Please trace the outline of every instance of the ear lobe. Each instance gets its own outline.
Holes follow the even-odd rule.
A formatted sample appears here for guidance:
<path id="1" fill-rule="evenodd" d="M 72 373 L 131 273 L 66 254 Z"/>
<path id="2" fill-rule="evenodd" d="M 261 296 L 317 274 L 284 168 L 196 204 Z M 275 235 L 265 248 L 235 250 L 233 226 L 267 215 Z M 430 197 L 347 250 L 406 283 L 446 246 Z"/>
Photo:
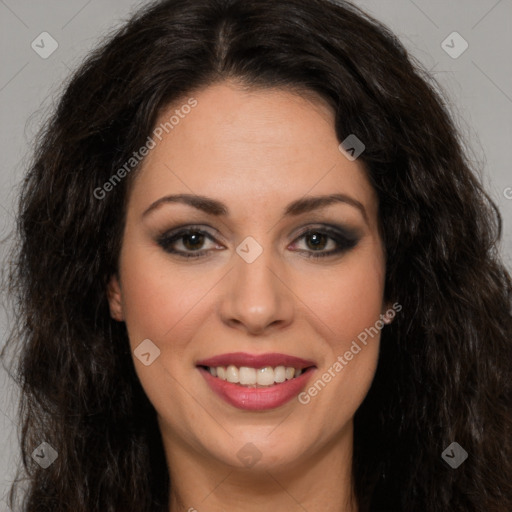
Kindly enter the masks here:
<path id="1" fill-rule="evenodd" d="M 119 322 L 124 321 L 124 317 L 122 303 L 122 294 L 120 284 L 117 276 L 113 275 L 110 279 L 107 288 L 107 296 L 109 304 L 110 312 L 111 317 Z"/>

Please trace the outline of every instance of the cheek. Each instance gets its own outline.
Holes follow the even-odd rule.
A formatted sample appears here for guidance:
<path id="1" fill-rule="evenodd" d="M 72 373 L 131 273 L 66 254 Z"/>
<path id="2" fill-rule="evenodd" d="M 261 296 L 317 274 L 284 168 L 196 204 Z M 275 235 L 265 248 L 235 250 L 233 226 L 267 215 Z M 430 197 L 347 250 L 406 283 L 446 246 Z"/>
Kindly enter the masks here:
<path id="1" fill-rule="evenodd" d="M 209 287 L 204 278 L 191 281 L 190 276 L 177 271 L 157 249 L 132 244 L 126 246 L 126 250 L 121 259 L 121 273 L 124 316 L 136 372 L 143 389 L 160 416 L 185 418 L 194 413 L 190 411 L 190 396 L 184 389 L 182 383 L 186 382 L 190 368 L 185 365 L 187 347 L 194 334 L 194 326 L 201 325 L 198 316 L 203 315 L 201 298 L 205 295 Z M 158 357 L 147 366 L 137 359 L 136 350 L 140 343 L 147 339 L 151 340 L 159 350 Z M 181 428 L 185 436 L 186 426 L 176 424 L 175 428 Z M 168 399 L 172 394 L 173 400 Z"/>
<path id="2" fill-rule="evenodd" d="M 322 360 L 314 379 L 299 399 L 318 420 L 312 420 L 311 426 L 333 432 L 351 418 L 365 397 L 373 379 L 377 366 L 379 350 L 380 330 L 374 327 L 382 314 L 385 266 L 379 244 L 353 253 L 342 261 L 344 262 L 329 274 L 321 275 L 303 282 L 303 291 L 308 297 L 307 304 L 312 312 L 310 319 L 314 316 L 320 320 L 315 323 L 319 337 L 318 345 L 323 353 Z M 327 410 L 331 411 L 327 418 L 323 412 Z"/>
<path id="3" fill-rule="evenodd" d="M 361 250 L 348 255 L 341 265 L 331 270 L 309 274 L 307 279 L 302 279 L 301 295 L 306 298 L 305 302 L 313 314 L 321 320 L 324 325 L 325 339 L 329 340 L 338 349 L 343 349 L 345 345 L 378 320 L 382 312 L 384 287 L 384 265 L 379 244 L 371 244 Z"/>
<path id="4" fill-rule="evenodd" d="M 164 278 L 160 275 L 158 268 L 152 268 L 151 261 L 138 262 L 134 255 L 127 258 L 125 267 L 130 270 L 123 275 L 123 308 L 127 329 L 132 346 L 143 339 L 148 338 L 156 341 L 162 336 L 166 329 L 170 330 L 180 309 L 180 295 L 178 291 L 178 286 L 168 286 Z"/>
<path id="5" fill-rule="evenodd" d="M 157 344 L 161 344 L 173 333 L 172 337 L 178 342 L 183 336 L 176 336 L 193 316 L 197 306 L 208 289 L 207 276 L 203 275 L 192 278 L 190 273 L 181 272 L 174 266 L 170 265 L 168 261 L 158 248 L 136 247 L 132 249 L 127 248 L 122 258 L 121 270 L 122 280 L 123 308 L 127 329 L 132 347 L 145 338 L 154 339 Z"/>

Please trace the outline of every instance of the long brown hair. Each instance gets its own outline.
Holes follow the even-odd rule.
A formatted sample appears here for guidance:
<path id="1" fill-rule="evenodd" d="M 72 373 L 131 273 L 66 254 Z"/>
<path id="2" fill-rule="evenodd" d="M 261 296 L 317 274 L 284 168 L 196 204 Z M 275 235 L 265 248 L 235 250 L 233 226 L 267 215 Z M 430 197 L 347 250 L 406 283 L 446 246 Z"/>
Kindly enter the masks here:
<path id="1" fill-rule="evenodd" d="M 501 233 L 500 215 L 480 184 L 434 82 L 388 29 L 348 2 L 321 0 L 169 0 L 153 3 L 143 9 L 87 58 L 70 80 L 55 111 L 41 133 L 19 200 L 18 244 L 10 279 L 17 323 L 10 340 L 19 350 L 18 376 L 22 392 L 21 410 L 23 470 L 30 480 L 22 509 L 28 512 L 151 512 L 167 510 L 169 493 L 168 472 L 153 409 L 136 378 L 124 325 L 111 320 L 106 297 L 107 280 L 116 271 L 123 226 L 127 191 L 136 169 L 100 199 L 97 192 L 146 140 L 162 107 L 192 91 L 230 77 L 250 87 L 278 87 L 315 91 L 331 104 L 336 116 L 335 129 L 340 142 L 353 133 L 367 146 L 360 158 L 378 195 L 381 230 L 387 253 L 385 298 L 401 303 L 403 310 L 382 333 L 380 360 L 372 388 L 355 417 L 354 477 L 361 510 L 499 512 L 512 510 L 512 354 L 511 279 L 497 256 L 496 245 Z M 59 458 L 44 470 L 29 456 L 43 439 L 56 449 Z M 451 469 L 440 455 L 455 440 L 470 456 L 458 469 Z"/>

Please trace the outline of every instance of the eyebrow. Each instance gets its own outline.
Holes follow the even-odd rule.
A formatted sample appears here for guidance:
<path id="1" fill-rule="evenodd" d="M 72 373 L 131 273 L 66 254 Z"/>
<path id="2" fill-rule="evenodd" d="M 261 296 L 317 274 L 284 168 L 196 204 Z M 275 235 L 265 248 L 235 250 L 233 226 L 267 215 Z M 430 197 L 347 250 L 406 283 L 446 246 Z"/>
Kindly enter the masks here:
<path id="1" fill-rule="evenodd" d="M 303 197 L 288 204 L 284 211 L 284 216 L 296 216 L 326 207 L 332 204 L 339 203 L 347 204 L 356 208 L 360 211 L 367 223 L 368 223 L 367 213 L 362 203 L 347 194 L 337 194 Z M 173 203 L 179 203 L 189 205 L 210 215 L 219 216 L 229 216 L 229 209 L 225 204 L 219 201 L 205 196 L 190 194 L 178 194 L 165 196 L 155 201 L 143 212 L 142 216 L 144 217 L 164 204 Z"/>

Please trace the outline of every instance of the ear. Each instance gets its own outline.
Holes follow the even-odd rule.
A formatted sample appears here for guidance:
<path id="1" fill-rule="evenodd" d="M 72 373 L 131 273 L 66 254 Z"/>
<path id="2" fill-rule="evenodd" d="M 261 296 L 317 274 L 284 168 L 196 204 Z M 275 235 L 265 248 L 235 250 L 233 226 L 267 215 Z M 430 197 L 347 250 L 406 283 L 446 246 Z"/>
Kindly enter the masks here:
<path id="1" fill-rule="evenodd" d="M 114 274 L 110 279 L 107 288 L 107 296 L 109 304 L 111 317 L 119 322 L 124 321 L 124 318 L 122 302 L 122 294 L 120 285 L 118 277 Z"/>

